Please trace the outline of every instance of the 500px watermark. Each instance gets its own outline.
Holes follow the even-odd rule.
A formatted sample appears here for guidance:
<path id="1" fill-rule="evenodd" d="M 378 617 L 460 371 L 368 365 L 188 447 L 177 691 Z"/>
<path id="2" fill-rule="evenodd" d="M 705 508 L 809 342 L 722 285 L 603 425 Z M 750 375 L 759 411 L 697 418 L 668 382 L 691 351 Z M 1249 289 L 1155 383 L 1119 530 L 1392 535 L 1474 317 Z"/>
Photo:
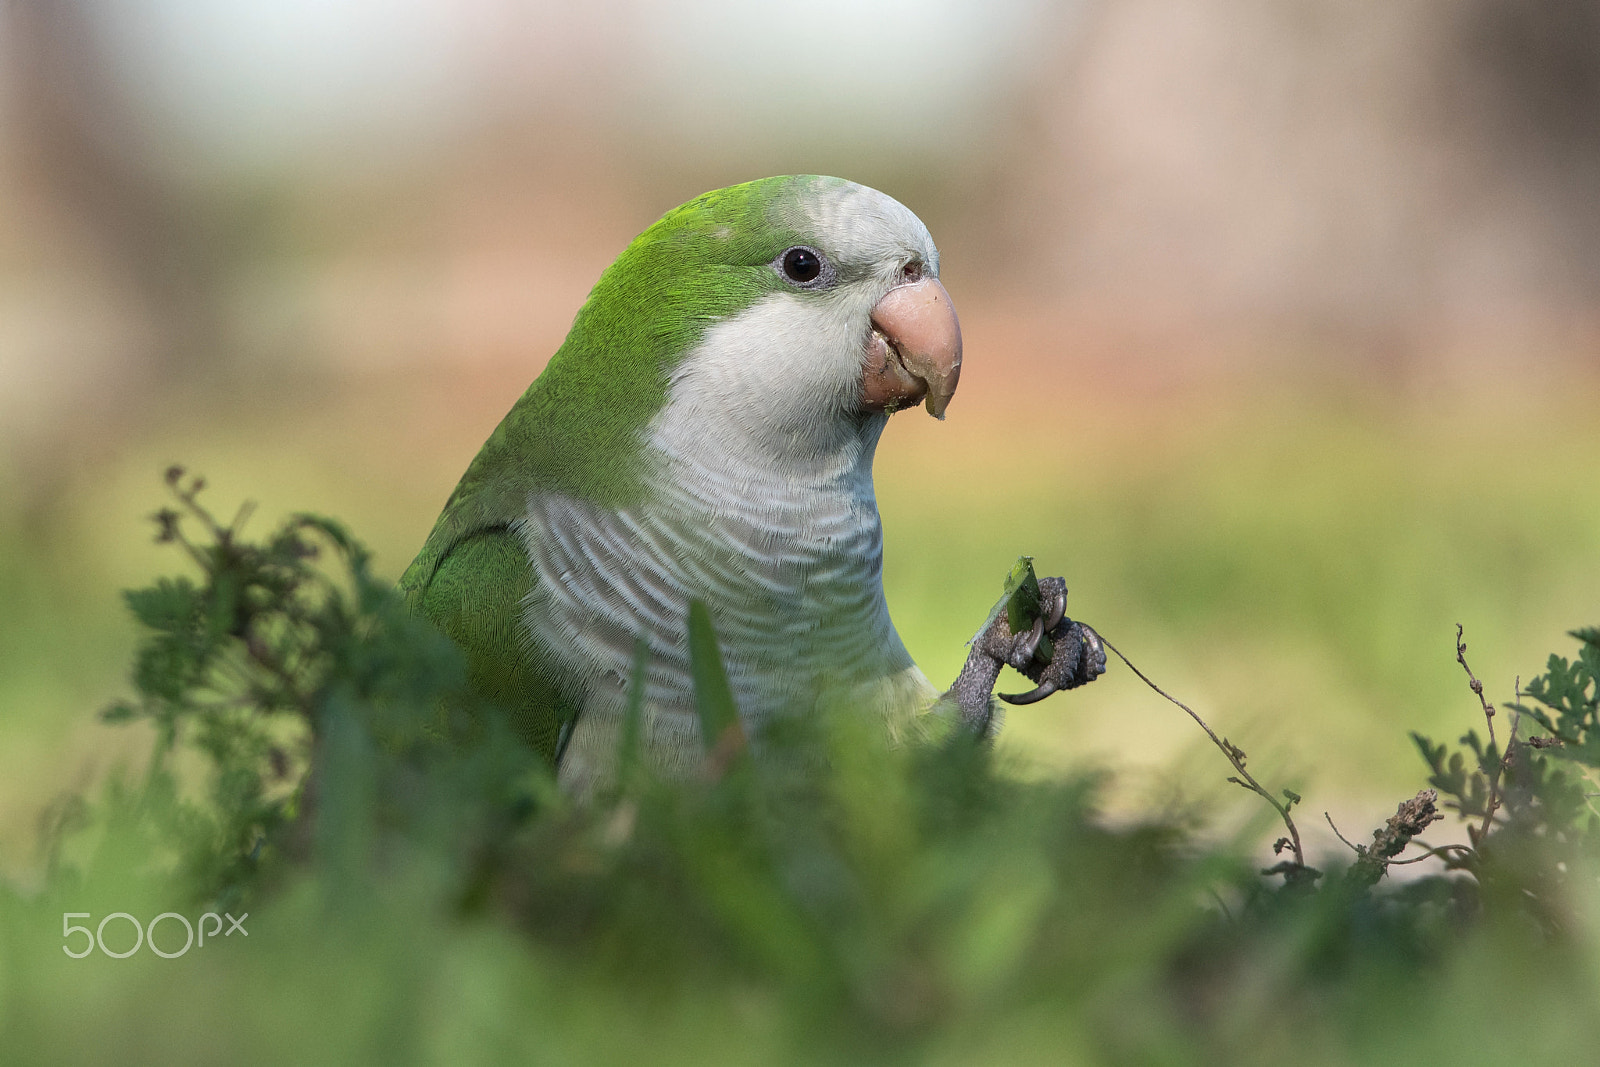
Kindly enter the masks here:
<path id="1" fill-rule="evenodd" d="M 236 932 L 248 937 L 243 924 L 249 913 L 234 918 L 231 914 L 208 912 L 199 917 L 198 924 L 192 924 L 187 917 L 175 912 L 166 912 L 156 916 L 144 927 L 128 912 L 115 912 L 103 917 L 92 932 L 88 926 L 72 924 L 74 919 L 92 919 L 92 913 L 63 913 L 63 937 L 66 942 L 79 932 L 86 938 L 81 951 L 75 951 L 71 944 L 63 944 L 62 949 L 67 956 L 78 959 L 89 956 L 98 948 L 106 956 L 117 959 L 129 957 L 146 945 L 157 955 L 169 959 L 181 957 L 196 945 L 196 926 L 198 926 L 198 946 L 203 948 L 208 936 L 215 939 L 219 932 L 226 938 Z M 104 935 L 107 925 L 114 920 L 125 920 L 132 928 L 135 936 L 132 947 L 116 952 L 105 944 Z M 156 929 L 164 920 L 179 923 L 185 931 L 185 941 L 177 951 L 167 951 L 156 944 Z M 224 916 L 230 926 L 222 933 Z M 208 919 L 214 924 L 207 930 Z"/>

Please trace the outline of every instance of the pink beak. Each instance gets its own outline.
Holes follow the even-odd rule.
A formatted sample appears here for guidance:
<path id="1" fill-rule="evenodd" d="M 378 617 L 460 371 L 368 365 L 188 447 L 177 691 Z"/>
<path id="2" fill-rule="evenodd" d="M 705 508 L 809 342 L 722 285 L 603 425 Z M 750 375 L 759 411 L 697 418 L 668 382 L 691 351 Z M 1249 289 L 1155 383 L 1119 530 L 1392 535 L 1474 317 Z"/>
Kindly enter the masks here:
<path id="1" fill-rule="evenodd" d="M 869 410 L 893 411 L 925 399 L 927 412 L 941 420 L 959 381 L 962 352 L 960 325 L 949 294 L 936 278 L 928 277 L 891 289 L 871 310 L 872 329 L 863 358 L 862 401 Z"/>

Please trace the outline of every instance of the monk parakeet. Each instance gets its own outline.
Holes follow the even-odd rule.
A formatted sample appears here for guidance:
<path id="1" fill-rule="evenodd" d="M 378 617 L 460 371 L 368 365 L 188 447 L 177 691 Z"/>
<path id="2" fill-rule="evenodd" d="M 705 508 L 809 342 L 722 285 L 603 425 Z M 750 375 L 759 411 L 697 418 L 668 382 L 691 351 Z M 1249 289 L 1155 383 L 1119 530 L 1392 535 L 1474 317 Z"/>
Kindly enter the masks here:
<path id="1" fill-rule="evenodd" d="M 746 732 L 756 736 L 767 718 L 838 699 L 894 717 L 927 707 L 938 695 L 911 659 L 891 622 L 881 584 L 882 537 L 872 478 L 873 452 L 891 412 L 919 403 L 941 419 L 958 383 L 962 349 L 958 318 L 939 278 L 939 252 L 914 213 L 884 193 L 838 178 L 782 175 L 709 192 L 669 212 L 635 239 L 600 277 L 556 354 L 473 459 L 401 584 L 412 605 L 461 645 L 475 690 L 514 711 L 529 739 L 558 761 L 562 785 L 581 794 L 607 778 L 618 744 L 637 641 L 648 644 L 642 748 L 665 774 L 692 773 L 704 751 L 693 695 L 685 620 L 692 600 L 707 605 Z"/>

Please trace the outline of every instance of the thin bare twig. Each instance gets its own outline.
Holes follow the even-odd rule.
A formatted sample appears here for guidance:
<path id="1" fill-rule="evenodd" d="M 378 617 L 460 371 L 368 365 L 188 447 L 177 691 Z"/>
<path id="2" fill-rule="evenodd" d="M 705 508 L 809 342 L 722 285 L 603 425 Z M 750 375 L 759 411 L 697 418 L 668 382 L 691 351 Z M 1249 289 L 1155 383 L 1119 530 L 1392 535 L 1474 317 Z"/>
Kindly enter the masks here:
<path id="1" fill-rule="evenodd" d="M 1469 687 L 1478 697 L 1484 713 L 1489 737 L 1489 750 L 1495 757 L 1489 776 L 1489 789 L 1482 826 L 1475 830 L 1468 824 L 1468 835 L 1475 846 L 1488 834 L 1494 816 L 1500 804 L 1499 787 L 1504 761 L 1510 750 L 1509 744 L 1505 753 L 1497 753 L 1497 745 L 1494 725 L 1495 709 L 1483 694 L 1483 686 L 1470 669 L 1465 658 L 1466 646 L 1463 639 L 1463 625 L 1457 623 L 1456 657 L 1469 679 Z M 1513 723 L 1513 738 L 1516 730 Z"/>
<path id="2" fill-rule="evenodd" d="M 1245 767 L 1245 753 L 1237 746 L 1220 736 L 1191 708 L 1159 687 L 1100 633 L 1102 643 L 1122 660 L 1129 669 L 1154 691 L 1183 710 L 1201 727 L 1238 773 L 1238 777 L 1229 777 L 1230 781 L 1258 794 L 1275 809 L 1283 821 L 1290 835 L 1290 846 L 1295 857 L 1293 868 L 1299 871 L 1313 872 L 1305 863 L 1300 836 L 1286 805 L 1282 804 L 1275 796 L 1259 784 Z"/>
<path id="3" fill-rule="evenodd" d="M 1520 691 L 1520 675 L 1516 675 L 1514 685 L 1514 696 L 1511 714 L 1511 724 L 1507 746 L 1507 755 L 1509 756 L 1511 748 L 1517 743 L 1517 736 L 1521 718 L 1520 705 L 1521 696 Z"/>
<path id="4" fill-rule="evenodd" d="M 1332 820 L 1329 813 L 1325 810 L 1324 815 L 1326 820 L 1338 839 L 1353 851 L 1359 856 L 1364 854 L 1365 850 L 1360 846 L 1354 844 L 1344 837 Z"/>
<path id="5" fill-rule="evenodd" d="M 1475 854 L 1475 850 L 1468 846 L 1459 844 L 1448 844 L 1443 846 L 1431 847 L 1426 847 L 1423 854 L 1405 859 L 1391 859 L 1386 862 L 1393 865 L 1417 863 L 1443 854 L 1453 850 L 1469 855 Z"/>

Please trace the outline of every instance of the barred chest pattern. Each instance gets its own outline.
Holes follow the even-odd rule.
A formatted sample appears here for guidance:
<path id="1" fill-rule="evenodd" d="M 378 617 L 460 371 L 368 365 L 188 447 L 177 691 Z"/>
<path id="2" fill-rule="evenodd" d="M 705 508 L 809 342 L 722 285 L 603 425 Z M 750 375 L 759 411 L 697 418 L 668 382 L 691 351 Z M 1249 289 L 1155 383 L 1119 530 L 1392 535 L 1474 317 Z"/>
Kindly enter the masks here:
<path id="1" fill-rule="evenodd" d="M 694 766 L 702 746 L 694 705 L 685 622 L 690 599 L 701 599 L 710 607 L 728 674 L 747 727 L 757 734 L 764 718 L 784 710 L 799 710 L 823 696 L 916 671 L 891 622 L 881 588 L 882 530 L 870 480 L 875 431 L 797 477 L 772 471 L 748 456 L 732 461 L 716 449 L 672 449 L 645 504 L 616 511 L 553 494 L 531 498 L 522 532 L 538 577 L 525 616 L 535 638 L 588 688 L 579 726 L 562 767 L 563 780 L 603 776 L 620 727 L 636 638 L 643 635 L 649 646 L 646 731 L 664 769 L 678 772 Z"/>

